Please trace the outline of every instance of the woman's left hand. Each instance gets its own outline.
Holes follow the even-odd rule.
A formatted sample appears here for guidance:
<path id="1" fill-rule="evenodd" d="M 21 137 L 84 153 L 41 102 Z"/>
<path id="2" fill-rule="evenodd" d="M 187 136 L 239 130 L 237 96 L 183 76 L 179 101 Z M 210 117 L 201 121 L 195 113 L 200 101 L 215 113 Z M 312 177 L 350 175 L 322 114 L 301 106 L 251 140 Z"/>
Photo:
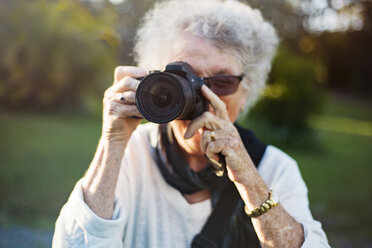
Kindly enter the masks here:
<path id="1" fill-rule="evenodd" d="M 191 121 L 184 135 L 186 139 L 191 138 L 198 129 L 203 128 L 204 130 L 202 136 L 200 145 L 202 151 L 207 157 L 218 161 L 219 154 L 222 154 L 225 158 L 229 179 L 235 182 L 244 184 L 249 177 L 247 174 L 254 164 L 246 150 L 238 132 L 236 128 L 231 121 L 228 114 L 225 103 L 207 87 L 203 86 L 201 89 L 204 97 L 210 102 L 214 113 L 210 112 L 204 112 L 203 114 Z"/>

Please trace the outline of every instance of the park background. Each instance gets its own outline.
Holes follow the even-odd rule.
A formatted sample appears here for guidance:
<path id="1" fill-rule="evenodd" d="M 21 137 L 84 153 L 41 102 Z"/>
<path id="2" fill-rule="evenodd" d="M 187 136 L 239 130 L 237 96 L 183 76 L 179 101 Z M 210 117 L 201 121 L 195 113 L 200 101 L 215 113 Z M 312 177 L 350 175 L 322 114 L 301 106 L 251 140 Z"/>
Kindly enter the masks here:
<path id="1" fill-rule="evenodd" d="M 0 0 L 0 247 L 50 247 L 54 224 L 60 209 L 68 197 L 76 181 L 84 174 L 93 156 L 100 135 L 102 98 L 104 90 L 112 84 L 115 65 L 133 65 L 132 47 L 136 29 L 140 20 L 156 0 Z M 372 247 L 372 182 L 371 178 L 372 138 L 372 5 L 370 0 L 249 0 L 250 5 L 261 10 L 265 18 L 274 24 L 282 41 L 268 81 L 268 87 L 255 107 L 239 120 L 241 124 L 255 131 L 261 139 L 284 150 L 297 160 L 301 171 L 309 189 L 310 206 L 315 218 L 321 221 L 332 247 Z"/>

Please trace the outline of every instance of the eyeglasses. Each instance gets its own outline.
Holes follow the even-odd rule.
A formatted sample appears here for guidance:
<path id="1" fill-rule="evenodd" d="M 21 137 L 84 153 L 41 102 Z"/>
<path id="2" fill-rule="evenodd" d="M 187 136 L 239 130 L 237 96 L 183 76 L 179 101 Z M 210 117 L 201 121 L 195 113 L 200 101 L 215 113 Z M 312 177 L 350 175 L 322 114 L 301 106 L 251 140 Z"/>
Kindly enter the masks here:
<path id="1" fill-rule="evenodd" d="M 219 96 L 223 96 L 233 94 L 237 91 L 239 84 L 242 80 L 244 76 L 244 74 L 242 74 L 238 76 L 230 75 L 220 75 L 208 77 L 202 77 L 201 79 L 205 82 L 206 86 L 210 88 L 215 94 Z"/>

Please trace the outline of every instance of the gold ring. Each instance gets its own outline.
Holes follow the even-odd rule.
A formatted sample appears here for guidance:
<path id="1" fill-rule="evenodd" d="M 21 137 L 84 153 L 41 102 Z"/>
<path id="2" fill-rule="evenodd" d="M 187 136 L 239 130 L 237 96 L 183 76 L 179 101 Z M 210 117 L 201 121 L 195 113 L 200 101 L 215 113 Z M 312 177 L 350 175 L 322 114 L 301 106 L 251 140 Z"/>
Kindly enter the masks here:
<path id="1" fill-rule="evenodd" d="M 213 131 L 211 131 L 210 134 L 211 141 L 215 141 L 216 140 L 215 136 L 215 132 Z"/>

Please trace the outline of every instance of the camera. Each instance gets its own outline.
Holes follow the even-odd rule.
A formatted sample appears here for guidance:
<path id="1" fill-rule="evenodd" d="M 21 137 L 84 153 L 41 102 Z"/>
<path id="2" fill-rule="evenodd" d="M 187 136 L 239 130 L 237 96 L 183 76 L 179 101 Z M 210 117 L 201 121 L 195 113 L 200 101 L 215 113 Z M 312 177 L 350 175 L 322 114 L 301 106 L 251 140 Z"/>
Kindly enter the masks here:
<path id="1" fill-rule="evenodd" d="M 204 83 L 202 79 L 196 76 L 191 66 L 187 62 L 179 61 L 168 64 L 163 72 L 159 71 L 152 72 L 142 79 L 136 91 L 136 104 L 139 111 L 146 120 L 156 123 L 167 123 L 175 119 L 184 120 L 191 120 L 208 110 L 208 101 L 202 96 L 201 87 Z"/>

